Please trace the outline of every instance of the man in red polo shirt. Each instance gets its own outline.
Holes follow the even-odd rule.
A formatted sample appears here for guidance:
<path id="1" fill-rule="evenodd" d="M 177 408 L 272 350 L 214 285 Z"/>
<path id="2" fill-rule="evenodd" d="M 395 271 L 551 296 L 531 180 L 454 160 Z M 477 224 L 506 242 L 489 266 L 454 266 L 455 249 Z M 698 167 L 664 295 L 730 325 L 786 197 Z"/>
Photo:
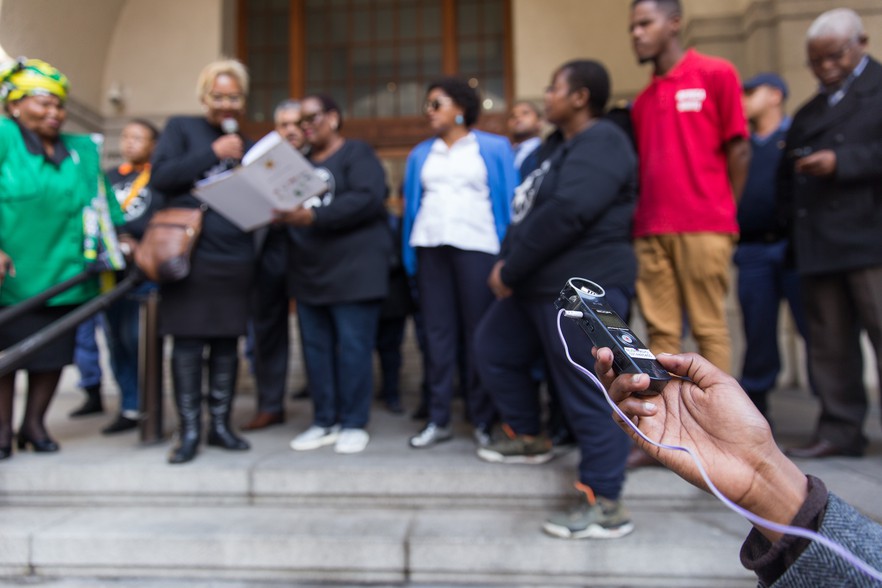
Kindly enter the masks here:
<path id="1" fill-rule="evenodd" d="M 724 371 L 731 371 L 731 346 L 724 305 L 729 286 L 731 258 L 738 232 L 737 201 L 744 185 L 750 157 L 749 134 L 741 100 L 741 86 L 737 72 L 730 62 L 684 49 L 680 39 L 681 9 L 679 0 L 633 0 L 630 29 L 634 49 L 640 63 L 653 63 L 653 79 L 633 103 L 632 118 L 639 157 L 640 191 L 634 221 L 635 249 L 638 261 L 637 295 L 640 309 L 647 322 L 650 348 L 656 353 L 680 353 L 685 318 L 702 355 Z"/>

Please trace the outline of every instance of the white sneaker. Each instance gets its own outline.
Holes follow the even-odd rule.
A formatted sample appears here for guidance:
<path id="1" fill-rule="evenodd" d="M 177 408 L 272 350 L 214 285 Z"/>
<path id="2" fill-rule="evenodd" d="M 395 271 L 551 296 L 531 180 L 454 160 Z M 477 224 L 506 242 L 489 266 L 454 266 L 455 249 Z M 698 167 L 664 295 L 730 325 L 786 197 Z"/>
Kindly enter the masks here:
<path id="1" fill-rule="evenodd" d="M 290 447 L 296 451 L 303 451 L 316 449 L 336 442 L 340 434 L 340 428 L 338 424 L 327 428 L 314 425 L 294 438 L 290 443 Z"/>
<path id="2" fill-rule="evenodd" d="M 445 441 L 452 439 L 452 433 L 450 427 L 442 427 L 430 422 L 426 426 L 420 433 L 410 438 L 409 445 L 413 448 L 426 448 Z"/>
<path id="3" fill-rule="evenodd" d="M 363 429 L 343 429 L 340 433 L 335 445 L 334 449 L 336 453 L 347 454 L 352 454 L 362 452 L 366 447 L 369 441 L 369 434 Z"/>

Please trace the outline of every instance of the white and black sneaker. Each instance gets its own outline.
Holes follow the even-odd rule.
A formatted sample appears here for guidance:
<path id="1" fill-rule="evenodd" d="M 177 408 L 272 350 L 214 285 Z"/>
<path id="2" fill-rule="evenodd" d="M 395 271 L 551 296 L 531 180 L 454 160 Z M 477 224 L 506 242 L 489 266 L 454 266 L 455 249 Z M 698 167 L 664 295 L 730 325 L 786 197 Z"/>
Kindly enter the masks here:
<path id="1" fill-rule="evenodd" d="M 418 434 L 410 438 L 409 443 L 410 447 L 415 448 L 427 448 L 439 443 L 452 439 L 452 433 L 449 427 L 443 427 L 439 426 L 434 423 L 428 423 L 426 427 Z"/>

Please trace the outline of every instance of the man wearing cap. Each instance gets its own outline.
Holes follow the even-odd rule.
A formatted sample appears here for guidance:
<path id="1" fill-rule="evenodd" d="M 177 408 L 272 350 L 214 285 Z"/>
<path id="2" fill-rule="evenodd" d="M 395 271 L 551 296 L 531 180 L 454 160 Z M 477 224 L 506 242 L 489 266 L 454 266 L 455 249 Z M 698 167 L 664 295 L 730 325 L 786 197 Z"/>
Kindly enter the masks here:
<path id="1" fill-rule="evenodd" d="M 751 125 L 750 141 L 752 156 L 745 186 L 737 211 L 740 236 L 734 259 L 738 272 L 737 294 L 741 308 L 745 338 L 745 351 L 740 383 L 760 411 L 767 417 L 767 393 L 774 387 L 780 368 L 777 330 L 780 300 L 787 299 L 800 335 L 805 336 L 806 328 L 799 290 L 799 279 L 789 253 L 789 244 L 777 210 L 777 171 L 783 155 L 786 133 L 791 123 L 783 110 L 789 89 L 783 79 L 775 73 L 761 73 L 743 83 L 743 101 L 745 113 Z"/>
<path id="2" fill-rule="evenodd" d="M 818 94 L 799 109 L 787 134 L 780 195 L 792 225 L 792 238 L 809 327 L 808 358 L 821 403 L 821 411 L 814 437 L 808 445 L 788 452 L 792 457 L 814 458 L 838 455 L 863 455 L 867 440 L 862 431 L 868 403 L 863 378 L 863 366 L 860 336 L 862 329 L 868 333 L 876 358 L 877 371 L 882 382 L 882 65 L 866 53 L 867 39 L 860 17 L 850 9 L 834 9 L 819 15 L 806 32 L 808 65 L 820 84 Z"/>

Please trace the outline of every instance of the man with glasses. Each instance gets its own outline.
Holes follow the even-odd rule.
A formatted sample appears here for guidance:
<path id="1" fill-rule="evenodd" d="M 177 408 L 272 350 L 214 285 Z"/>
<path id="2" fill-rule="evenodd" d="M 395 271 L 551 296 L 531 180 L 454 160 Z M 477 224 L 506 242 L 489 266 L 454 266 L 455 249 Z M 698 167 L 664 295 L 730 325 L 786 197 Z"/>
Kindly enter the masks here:
<path id="1" fill-rule="evenodd" d="M 817 458 L 838 455 L 862 455 L 867 442 L 862 430 L 867 408 L 860 340 L 861 329 L 868 332 L 882 377 L 882 184 L 882 65 L 866 54 L 867 40 L 860 17 L 851 9 L 835 9 L 819 15 L 807 32 L 808 66 L 820 84 L 817 95 L 800 108 L 787 135 L 779 196 L 790 223 L 797 267 L 800 274 L 809 330 L 808 356 L 822 407 L 814 438 L 809 445 L 788 451 L 791 457 Z"/>
<path id="2" fill-rule="evenodd" d="M 258 399 L 257 412 L 252 420 L 241 428 L 246 431 L 260 430 L 285 421 L 284 399 L 287 379 L 289 351 L 289 301 L 287 289 L 287 268 L 288 246 L 287 226 L 269 226 L 261 248 L 252 315 L 254 339 L 254 369 Z M 294 100 L 286 100 L 278 104 L 274 112 L 275 130 L 298 151 L 304 148 L 305 138 L 301 128 L 301 102 Z"/>

